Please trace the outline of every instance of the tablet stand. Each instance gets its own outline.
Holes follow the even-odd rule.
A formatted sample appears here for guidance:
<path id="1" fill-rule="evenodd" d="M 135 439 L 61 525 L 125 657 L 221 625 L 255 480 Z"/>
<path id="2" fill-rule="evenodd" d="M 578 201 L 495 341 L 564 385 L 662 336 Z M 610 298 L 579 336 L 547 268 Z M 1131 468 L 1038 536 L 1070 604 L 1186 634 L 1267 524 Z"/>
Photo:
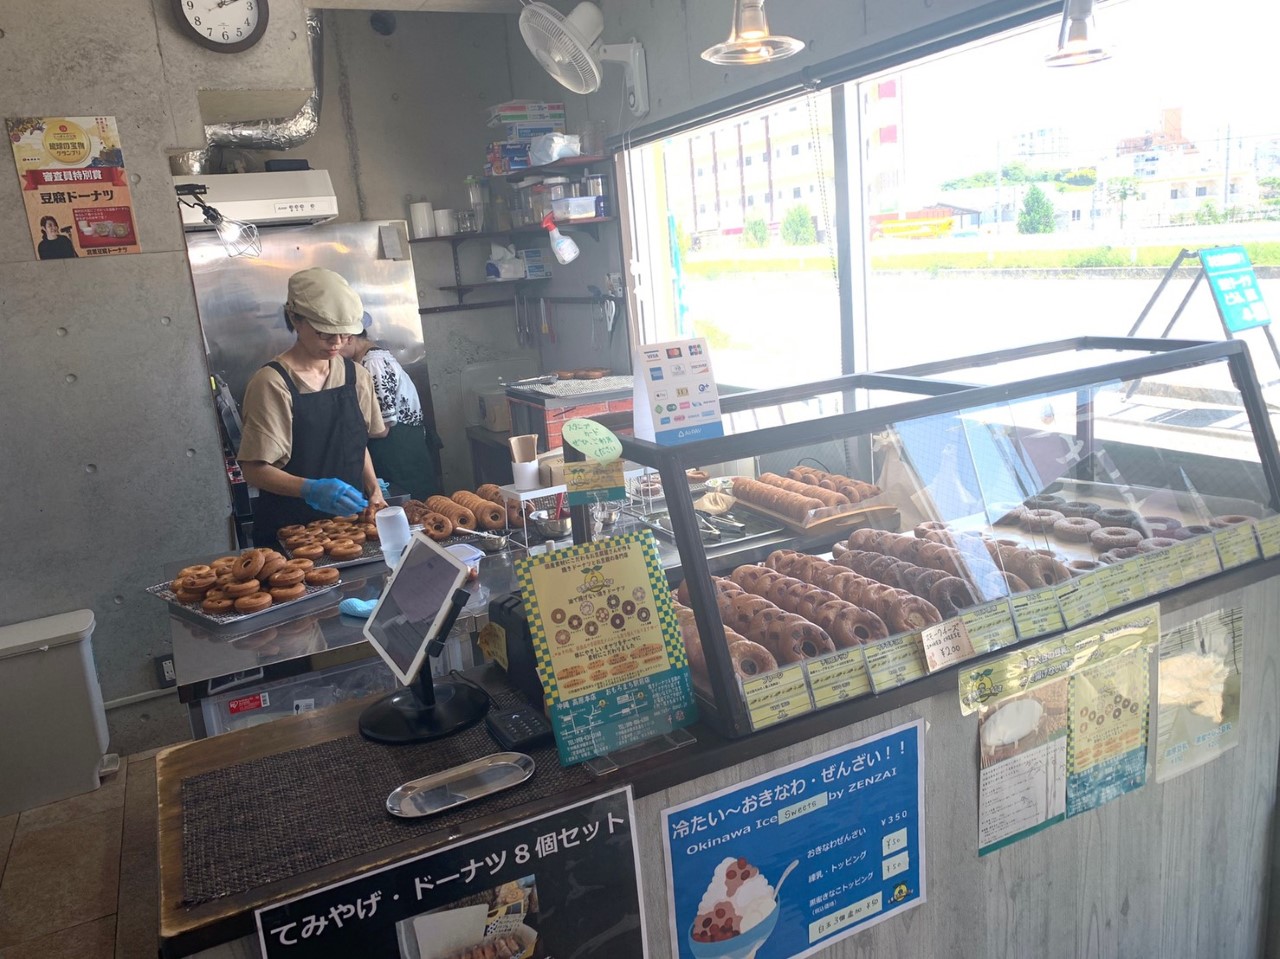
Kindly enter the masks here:
<path id="1" fill-rule="evenodd" d="M 434 638 L 429 643 L 427 653 L 413 681 L 406 687 L 374 703 L 362 712 L 358 727 L 364 737 L 377 742 L 393 744 L 427 741 L 447 736 L 473 725 L 483 717 L 489 708 L 489 700 L 483 692 L 468 683 L 443 681 L 434 683 L 429 666 L 430 660 L 439 656 L 458 615 L 471 598 L 467 590 L 459 588 L 451 598 L 451 606 Z"/>

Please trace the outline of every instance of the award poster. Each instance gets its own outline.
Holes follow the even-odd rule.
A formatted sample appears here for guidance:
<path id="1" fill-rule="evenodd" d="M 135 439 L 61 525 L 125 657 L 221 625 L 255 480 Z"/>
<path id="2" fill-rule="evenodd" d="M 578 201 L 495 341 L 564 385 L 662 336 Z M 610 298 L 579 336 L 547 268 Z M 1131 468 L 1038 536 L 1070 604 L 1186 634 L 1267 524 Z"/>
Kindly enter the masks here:
<path id="1" fill-rule="evenodd" d="M 1146 784 L 1152 683 L 1151 654 L 1159 640 L 1159 606 L 1154 604 L 1072 631 L 991 662 L 961 676 L 961 711 L 978 713 L 980 769 L 978 843 L 982 856 L 1070 817 L 1092 809 Z"/>
<path id="2" fill-rule="evenodd" d="M 14 155 L 34 247 L 39 260 L 61 259 L 140 252 L 132 206 L 131 194 L 115 117 L 17 117 L 4 121 Z"/>
<path id="3" fill-rule="evenodd" d="M 651 440 L 660 445 L 676 445 L 724 435 L 718 391 L 705 338 L 643 345 L 633 356 L 634 382 L 634 436 Z"/>
<path id="4" fill-rule="evenodd" d="M 696 714 L 685 648 L 652 531 L 640 530 L 607 539 L 523 557 L 516 564 L 516 576 L 523 593 L 538 671 L 563 764 L 569 765 L 622 749 L 693 723 Z"/>
<path id="5" fill-rule="evenodd" d="M 923 790 L 923 720 L 918 720 L 663 811 L 672 958 L 682 959 L 789 959 L 819 952 L 835 942 L 925 901 Z"/>
<path id="6" fill-rule="evenodd" d="M 619 959 L 642 959 L 647 953 L 630 787 L 626 787 L 354 877 L 255 912 L 260 954 L 268 959 L 457 959 L 470 956 L 559 957 L 605 955 Z"/>
<path id="7" fill-rule="evenodd" d="M 1237 744 L 1239 736 L 1241 675 L 1244 639 L 1242 610 L 1238 607 L 1214 612 L 1161 635 L 1159 661 L 1159 700 L 1156 763 L 1156 780 L 1161 783 L 1214 759 Z"/>

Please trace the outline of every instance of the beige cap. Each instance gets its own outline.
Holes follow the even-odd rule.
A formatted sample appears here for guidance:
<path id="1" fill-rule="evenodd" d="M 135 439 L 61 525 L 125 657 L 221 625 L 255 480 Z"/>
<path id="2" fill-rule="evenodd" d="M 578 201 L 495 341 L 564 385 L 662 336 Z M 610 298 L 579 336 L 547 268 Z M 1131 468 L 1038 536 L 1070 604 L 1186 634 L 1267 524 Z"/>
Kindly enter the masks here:
<path id="1" fill-rule="evenodd" d="M 288 281 L 288 297 L 285 308 L 306 321 L 318 332 L 332 334 L 354 334 L 362 331 L 364 310 L 360 297 L 340 274 L 317 266 L 294 273 Z"/>

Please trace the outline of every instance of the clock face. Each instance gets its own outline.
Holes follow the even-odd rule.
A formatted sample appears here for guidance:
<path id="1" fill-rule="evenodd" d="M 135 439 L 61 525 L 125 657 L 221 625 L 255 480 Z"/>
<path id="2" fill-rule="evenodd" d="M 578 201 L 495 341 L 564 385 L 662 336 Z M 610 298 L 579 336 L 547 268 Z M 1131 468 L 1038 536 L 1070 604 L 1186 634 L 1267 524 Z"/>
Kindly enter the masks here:
<path id="1" fill-rule="evenodd" d="M 220 52 L 238 52 L 249 48 L 259 40 L 265 31 L 268 18 L 267 0 L 171 0 L 182 32 L 202 46 Z"/>

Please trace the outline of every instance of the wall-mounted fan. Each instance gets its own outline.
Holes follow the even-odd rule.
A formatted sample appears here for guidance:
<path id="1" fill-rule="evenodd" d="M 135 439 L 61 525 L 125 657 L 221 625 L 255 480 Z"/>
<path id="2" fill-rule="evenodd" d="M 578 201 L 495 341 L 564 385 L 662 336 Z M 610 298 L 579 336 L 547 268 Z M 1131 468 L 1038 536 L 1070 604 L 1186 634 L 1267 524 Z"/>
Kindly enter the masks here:
<path id="1" fill-rule="evenodd" d="M 648 113 L 647 69 L 643 45 L 634 41 L 623 44 L 602 44 L 601 39 L 604 24 L 602 12 L 594 2 L 581 2 L 566 16 L 540 0 L 522 0 L 524 5 L 518 22 L 522 36 L 532 54 L 554 79 L 572 92 L 583 94 L 593 93 L 601 86 L 601 62 L 619 62 L 623 64 L 626 95 L 631 112 L 638 118 Z"/>

